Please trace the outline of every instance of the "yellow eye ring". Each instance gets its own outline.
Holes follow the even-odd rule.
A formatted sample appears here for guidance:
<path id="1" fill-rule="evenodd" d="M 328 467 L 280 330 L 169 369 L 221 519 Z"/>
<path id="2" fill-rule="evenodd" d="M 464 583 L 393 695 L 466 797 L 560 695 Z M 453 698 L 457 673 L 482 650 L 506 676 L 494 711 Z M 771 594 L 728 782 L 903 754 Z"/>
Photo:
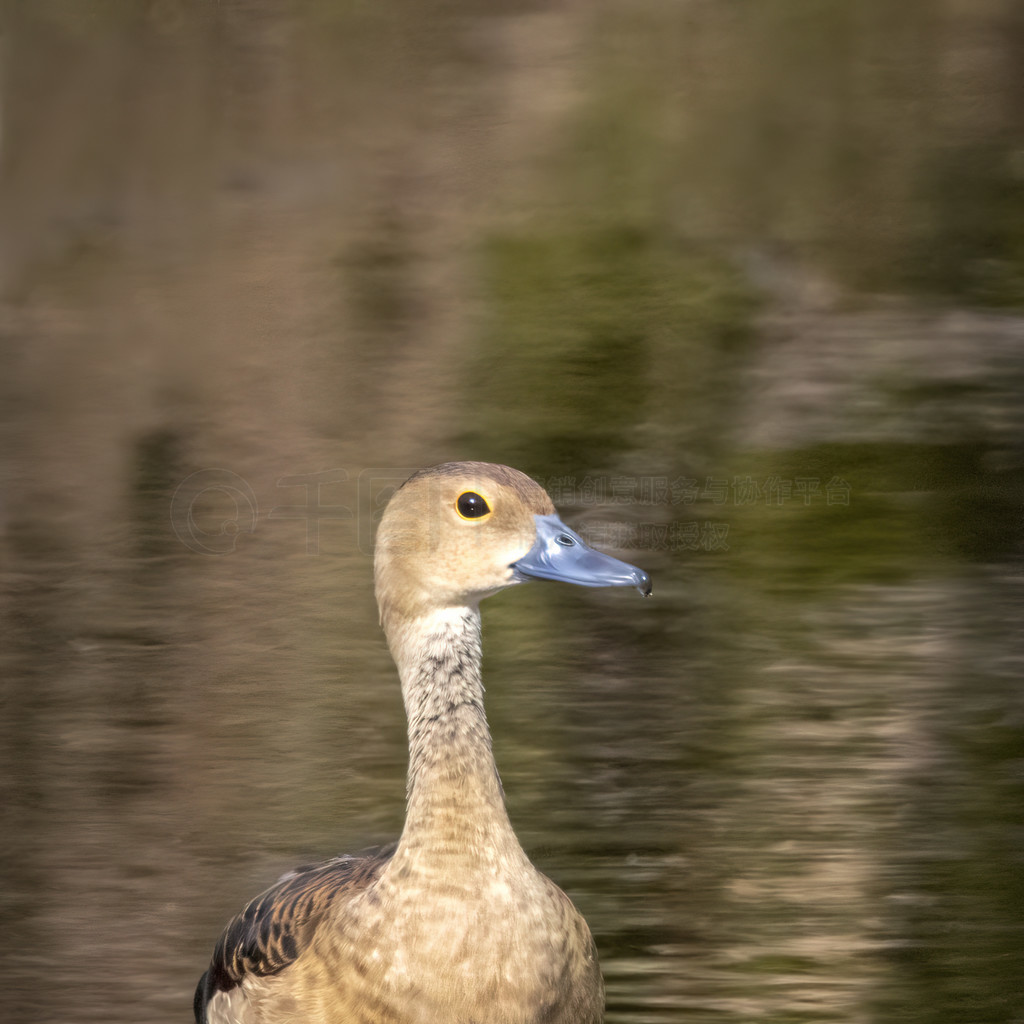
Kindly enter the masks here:
<path id="1" fill-rule="evenodd" d="M 491 510 L 487 502 L 481 495 L 474 491 L 465 491 L 458 496 L 455 503 L 456 511 L 461 518 L 468 520 L 478 520 L 490 514 Z"/>

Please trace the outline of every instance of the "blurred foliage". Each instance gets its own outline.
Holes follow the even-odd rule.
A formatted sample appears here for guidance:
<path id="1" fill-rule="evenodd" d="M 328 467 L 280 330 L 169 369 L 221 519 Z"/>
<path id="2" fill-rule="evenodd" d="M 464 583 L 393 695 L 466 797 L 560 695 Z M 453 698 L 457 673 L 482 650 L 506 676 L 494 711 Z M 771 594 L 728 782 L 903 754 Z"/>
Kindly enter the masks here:
<path id="1" fill-rule="evenodd" d="M 466 423 L 466 444 L 540 475 L 577 471 L 582 467 L 605 466 L 634 443 L 633 429 L 652 418 L 675 425 L 675 434 L 709 428 L 720 403 L 706 403 L 707 394 L 720 394 L 731 355 L 748 341 L 753 295 L 728 262 L 659 235 L 654 230 L 623 226 L 561 228 L 557 225 L 530 235 L 495 236 L 486 245 L 483 261 L 487 318 L 478 352 L 472 358 L 467 392 L 472 398 L 471 423 Z M 687 418 L 678 417 L 680 405 L 687 409 Z"/>
<path id="2" fill-rule="evenodd" d="M 854 285 L 881 290 L 908 289 L 985 304 L 1019 305 L 1024 298 L 1024 203 L 1024 107 L 1020 69 L 1024 64 L 1024 17 L 1013 3 L 936 5 L 928 0 L 895 5 L 879 0 L 827 4 L 789 0 L 770 4 L 606 6 L 593 23 L 588 109 L 571 143 L 580 158 L 576 184 L 581 202 L 656 213 L 686 236 L 743 246 L 771 241 L 793 247 L 801 258 Z"/>
<path id="3" fill-rule="evenodd" d="M 1024 139 L 1008 140 L 999 139 L 936 153 L 925 172 L 922 190 L 932 216 L 902 274 L 910 286 L 993 306 L 1024 306 Z"/>
<path id="4" fill-rule="evenodd" d="M 166 428 L 158 428 L 146 432 L 135 441 L 131 471 L 132 522 L 137 556 L 144 561 L 177 553 L 177 538 L 167 530 L 168 512 L 175 489 L 184 475 L 182 453 L 185 447 L 184 431 Z M 146 566 L 146 572 L 152 573 L 152 564 Z"/>
<path id="5" fill-rule="evenodd" d="M 1020 1009 L 1019 965 L 1024 933 L 1020 910 L 1024 902 L 1024 875 L 1020 870 L 1020 845 L 1011 838 L 1019 832 L 1021 796 L 1020 752 L 1024 745 L 1024 719 L 1007 709 L 1018 707 L 1019 680 L 1015 673 L 985 671 L 978 658 L 964 658 L 959 685 L 978 697 L 977 703 L 966 708 L 959 691 L 949 695 L 956 703 L 956 714 L 934 723 L 932 740 L 954 755 L 937 780 L 931 770 L 917 780 L 913 798 L 904 809 L 904 825 L 891 851 L 893 874 L 880 882 L 891 907 L 891 930 L 898 938 L 885 949 L 884 958 L 898 982 L 883 986 L 875 996 L 876 1018 L 930 1024 L 963 1018 L 984 1024 L 1018 1020 Z M 964 779 L 985 778 L 984 787 L 966 787 Z M 977 609 L 982 622 L 990 623 L 990 608 Z M 989 641 L 997 643 L 998 630 L 988 626 Z"/>
<path id="6" fill-rule="evenodd" d="M 826 444 L 803 449 L 768 452 L 749 452 L 735 458 L 733 480 L 752 480 L 751 502 L 711 510 L 730 523 L 728 569 L 773 591 L 791 591 L 806 596 L 807 590 L 853 583 L 899 583 L 924 574 L 946 572 L 957 559 L 989 560 L 1010 555 L 1019 538 L 1019 510 L 1024 499 L 1024 473 L 994 470 L 988 463 L 989 448 L 982 444 Z M 816 494 L 783 494 L 779 489 L 800 480 L 813 480 Z"/>

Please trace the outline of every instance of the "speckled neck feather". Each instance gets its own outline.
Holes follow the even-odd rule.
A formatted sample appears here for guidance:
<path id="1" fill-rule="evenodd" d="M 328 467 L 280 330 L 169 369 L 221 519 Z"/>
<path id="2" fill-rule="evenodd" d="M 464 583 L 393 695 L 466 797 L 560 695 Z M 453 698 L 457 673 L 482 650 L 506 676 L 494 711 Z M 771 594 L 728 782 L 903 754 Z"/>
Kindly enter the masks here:
<path id="1" fill-rule="evenodd" d="M 480 615 L 476 608 L 445 609 L 403 625 L 391 642 L 402 682 L 409 736 L 408 811 L 398 852 L 461 851 L 464 860 L 481 858 L 492 861 L 495 853 L 521 852 L 506 812 L 484 709 L 481 675 Z"/>

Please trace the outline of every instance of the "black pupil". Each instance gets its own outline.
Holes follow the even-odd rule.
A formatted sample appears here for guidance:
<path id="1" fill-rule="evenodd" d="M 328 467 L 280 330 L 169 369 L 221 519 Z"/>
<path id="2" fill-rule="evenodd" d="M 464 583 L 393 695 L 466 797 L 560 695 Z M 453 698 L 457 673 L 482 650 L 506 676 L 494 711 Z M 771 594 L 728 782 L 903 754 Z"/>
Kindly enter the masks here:
<path id="1" fill-rule="evenodd" d="M 457 498 L 457 508 L 460 514 L 466 518 L 478 518 L 487 514 L 490 510 L 484 498 L 480 495 L 474 492 L 465 492 Z"/>

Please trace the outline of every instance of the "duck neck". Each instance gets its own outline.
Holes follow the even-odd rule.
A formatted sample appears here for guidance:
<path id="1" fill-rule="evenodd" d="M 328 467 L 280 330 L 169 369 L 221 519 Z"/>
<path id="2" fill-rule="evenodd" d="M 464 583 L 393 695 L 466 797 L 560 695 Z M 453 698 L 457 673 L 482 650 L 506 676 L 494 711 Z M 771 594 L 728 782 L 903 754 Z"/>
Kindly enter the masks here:
<path id="1" fill-rule="evenodd" d="M 408 724 L 409 758 L 407 815 L 399 850 L 439 849 L 464 859 L 478 855 L 492 863 L 494 854 L 522 853 L 507 816 L 484 709 L 481 675 L 480 613 L 476 607 L 447 608 L 404 622 L 388 630 L 392 652 L 399 669 Z"/>

